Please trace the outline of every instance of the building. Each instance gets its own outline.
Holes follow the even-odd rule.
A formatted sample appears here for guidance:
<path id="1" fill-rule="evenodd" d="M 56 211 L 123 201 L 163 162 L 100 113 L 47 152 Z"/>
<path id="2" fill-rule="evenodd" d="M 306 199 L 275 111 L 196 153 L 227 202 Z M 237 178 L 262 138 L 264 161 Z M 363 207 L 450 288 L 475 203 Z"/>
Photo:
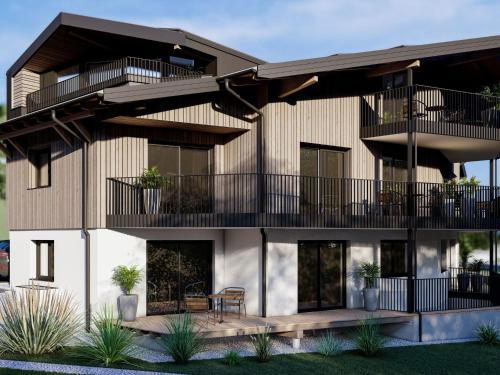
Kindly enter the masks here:
<path id="1" fill-rule="evenodd" d="M 245 287 L 247 314 L 265 316 L 289 315 L 312 310 L 363 307 L 362 284 L 353 274 L 361 262 L 377 262 L 383 271 L 378 281 L 381 309 L 415 312 L 492 307 L 498 300 L 493 274 L 485 271 L 488 282 L 462 284 L 459 275 L 457 236 L 460 231 L 489 231 L 492 239 L 500 226 L 499 190 L 484 180 L 485 186 L 456 185 L 444 182 L 464 176 L 463 162 L 490 159 L 492 177 L 500 146 L 500 99 L 480 94 L 482 87 L 500 82 L 500 36 L 329 56 L 292 62 L 268 63 L 182 30 L 154 28 L 61 13 L 7 71 L 8 121 L 1 126 L 2 147 L 7 153 L 7 186 L 11 248 L 11 282 L 14 287 L 35 283 L 71 290 L 87 313 L 106 303 L 113 303 L 121 291 L 111 283 L 112 270 L 119 265 L 139 265 L 145 272 L 139 288 L 139 316 L 180 312 L 186 285 L 196 283 L 205 294 L 230 286 Z M 156 165 L 163 176 L 153 184 L 161 193 L 147 190 L 142 171 Z M 489 264 L 494 267 L 496 247 L 492 240 Z"/>

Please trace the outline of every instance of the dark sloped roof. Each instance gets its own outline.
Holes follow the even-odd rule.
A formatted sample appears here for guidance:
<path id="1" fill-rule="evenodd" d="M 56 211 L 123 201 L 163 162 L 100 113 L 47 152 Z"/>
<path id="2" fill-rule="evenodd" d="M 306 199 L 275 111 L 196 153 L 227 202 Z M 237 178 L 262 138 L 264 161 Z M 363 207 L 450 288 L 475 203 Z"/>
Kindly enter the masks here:
<path id="1" fill-rule="evenodd" d="M 276 63 L 267 63 L 258 66 L 258 77 L 265 78 L 278 78 L 305 74 L 316 73 L 364 67 L 374 65 L 416 59 L 421 59 L 462 53 L 485 50 L 500 48 L 500 36 L 491 36 L 479 38 L 454 41 L 419 45 L 403 46 L 395 47 L 387 49 L 356 53 L 339 54 L 325 57 Z"/>
<path id="2" fill-rule="evenodd" d="M 214 77 L 201 78 L 171 81 L 155 84 L 144 85 L 126 86 L 104 89 L 104 100 L 109 102 L 120 103 L 148 100 L 171 97 L 212 92 L 219 91 L 220 87 Z"/>

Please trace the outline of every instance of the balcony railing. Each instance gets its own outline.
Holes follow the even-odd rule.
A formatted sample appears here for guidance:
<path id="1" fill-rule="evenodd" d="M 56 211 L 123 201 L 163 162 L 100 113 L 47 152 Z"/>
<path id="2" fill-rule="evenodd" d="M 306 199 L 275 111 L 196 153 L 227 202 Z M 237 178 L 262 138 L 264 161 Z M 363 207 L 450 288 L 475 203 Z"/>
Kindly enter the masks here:
<path id="1" fill-rule="evenodd" d="M 133 57 L 124 57 L 124 58 L 108 63 L 99 66 L 76 76 L 43 88 L 27 95 L 27 113 L 31 112 L 57 104 L 110 87 L 122 84 L 128 82 L 134 82 L 144 84 L 158 83 L 173 80 L 196 78 L 201 78 L 201 73 L 193 71 L 157 60 L 151 60 Z"/>
<path id="2" fill-rule="evenodd" d="M 415 278 L 410 280 L 406 277 L 376 278 L 376 285 L 380 291 L 379 305 L 380 309 L 398 311 L 408 311 L 408 299 L 407 290 L 409 283 L 413 284 L 414 294 L 413 306 L 416 312 L 426 312 L 480 308 L 500 305 L 500 276 L 496 274 L 486 274 L 482 272 L 473 272 L 469 271 L 454 273 L 448 271 L 440 277 L 424 278 Z"/>
<path id="3" fill-rule="evenodd" d="M 500 189 L 487 186 L 468 186 L 433 183 L 417 183 L 413 186 L 412 205 L 408 204 L 408 183 L 344 178 L 326 178 L 286 175 L 227 174 L 223 175 L 179 176 L 162 177 L 147 183 L 157 189 L 146 189 L 141 177 L 121 178 L 108 178 L 106 190 L 107 204 L 106 211 L 108 227 L 309 227 L 332 228 L 407 228 L 410 217 L 418 228 L 441 229 L 500 229 Z"/>
<path id="4" fill-rule="evenodd" d="M 375 93 L 361 97 L 361 136 L 365 138 L 407 132 L 409 120 L 413 120 L 416 132 L 476 138 L 500 140 L 500 97 L 491 96 L 427 86 L 415 85 Z"/>

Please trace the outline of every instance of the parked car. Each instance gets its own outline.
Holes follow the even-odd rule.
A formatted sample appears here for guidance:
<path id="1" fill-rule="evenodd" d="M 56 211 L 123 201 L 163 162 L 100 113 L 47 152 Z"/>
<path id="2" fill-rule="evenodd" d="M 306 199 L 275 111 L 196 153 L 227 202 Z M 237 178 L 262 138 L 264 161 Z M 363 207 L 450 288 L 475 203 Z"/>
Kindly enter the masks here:
<path id="1" fill-rule="evenodd" d="M 10 241 L 8 240 L 3 240 L 1 241 L 0 242 L 0 282 L 8 282 L 9 280 L 9 274 L 10 266 L 9 268 L 10 258 Z"/>

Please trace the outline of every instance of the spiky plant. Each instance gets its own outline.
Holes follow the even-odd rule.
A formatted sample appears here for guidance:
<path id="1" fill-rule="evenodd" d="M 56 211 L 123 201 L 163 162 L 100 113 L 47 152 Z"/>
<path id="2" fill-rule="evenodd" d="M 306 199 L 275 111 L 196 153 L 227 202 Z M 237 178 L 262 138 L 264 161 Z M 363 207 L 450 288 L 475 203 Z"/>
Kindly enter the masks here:
<path id="1" fill-rule="evenodd" d="M 261 362 L 268 362 L 272 357 L 272 353 L 274 346 L 273 342 L 270 335 L 270 327 L 266 325 L 265 330 L 255 335 L 250 336 L 251 341 L 254 348 L 257 359 Z"/>
<path id="2" fill-rule="evenodd" d="M 134 353 L 133 342 L 134 333 L 128 329 L 121 327 L 121 319 L 115 319 L 111 308 L 104 307 L 102 311 L 93 316 L 91 329 L 81 341 L 81 345 L 77 347 L 74 356 L 89 361 L 87 362 L 103 365 L 107 367 L 117 363 L 127 363 L 130 356 Z"/>
<path id="3" fill-rule="evenodd" d="M 235 366 L 241 363 L 241 357 L 239 353 L 239 352 L 231 350 L 229 351 L 227 351 L 224 355 L 224 359 L 223 361 L 226 365 L 231 366 Z"/>
<path id="4" fill-rule="evenodd" d="M 317 352 L 325 356 L 334 356 L 340 354 L 342 351 L 342 346 L 339 340 L 330 332 L 322 336 L 319 340 L 317 346 Z"/>
<path id="5" fill-rule="evenodd" d="M 499 338 L 500 334 L 499 331 L 494 324 L 490 322 L 486 324 L 482 324 L 477 328 L 475 333 L 481 344 L 488 345 L 495 345 L 499 343 Z"/>
<path id="6" fill-rule="evenodd" d="M 81 321 L 77 313 L 77 307 L 72 296 L 68 293 L 55 290 L 44 290 L 24 289 L 15 293 L 4 293 L 0 298 L 0 318 L 2 322 L 0 326 L 0 353 L 8 352 L 29 355 L 38 355 L 55 351 L 67 345 L 81 327 Z"/>
<path id="7" fill-rule="evenodd" d="M 162 337 L 162 342 L 166 352 L 174 359 L 175 363 L 184 364 L 195 355 L 203 351 L 205 347 L 204 339 L 199 330 L 195 329 L 195 325 L 189 312 L 175 319 L 167 319 L 165 324 L 168 334 Z"/>
<path id="8" fill-rule="evenodd" d="M 384 346 L 385 340 L 380 333 L 380 327 L 373 320 L 369 319 L 361 321 L 353 337 L 355 346 L 358 350 L 366 356 L 373 356 L 379 352 Z"/>

